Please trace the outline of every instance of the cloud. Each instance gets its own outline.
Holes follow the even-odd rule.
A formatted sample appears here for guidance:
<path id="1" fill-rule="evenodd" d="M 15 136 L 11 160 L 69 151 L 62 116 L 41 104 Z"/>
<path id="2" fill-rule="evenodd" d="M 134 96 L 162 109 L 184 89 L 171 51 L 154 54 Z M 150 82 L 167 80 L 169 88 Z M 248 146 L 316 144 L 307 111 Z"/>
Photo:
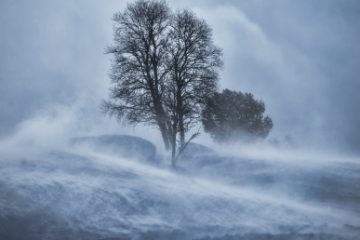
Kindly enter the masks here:
<path id="1" fill-rule="evenodd" d="M 107 75 L 109 66 L 108 57 L 104 53 L 105 46 L 110 44 L 112 39 L 112 28 L 111 17 L 114 10 L 123 6 L 124 2 L 113 1 L 101 6 L 97 1 L 82 1 L 72 2 L 54 1 L 50 2 L 37 0 L 30 3 L 26 1 L 2 1 L 0 24 L 3 36 L 0 40 L 0 49 L 2 53 L 0 57 L 0 104 L 1 108 L 0 117 L 0 134 L 9 133 L 20 122 L 40 109 L 50 104 L 68 104 L 75 101 L 84 94 L 100 100 L 107 95 L 109 80 Z"/>
<path id="2" fill-rule="evenodd" d="M 194 8 L 195 12 L 200 16 L 207 20 L 214 30 L 214 36 L 216 41 L 224 50 L 225 67 L 220 84 L 224 88 L 230 88 L 254 93 L 256 97 L 264 100 L 267 106 L 268 114 L 274 119 L 275 125 L 273 136 L 291 134 L 297 136 L 313 138 L 312 133 L 322 125 L 321 118 L 318 113 L 324 102 L 320 100 L 315 101 L 321 87 L 323 78 L 320 73 L 312 67 L 308 57 L 295 49 L 284 47 L 275 40 L 270 38 L 260 25 L 250 20 L 241 9 L 233 5 L 228 4 L 211 7 Z M 306 119 L 302 113 L 305 107 L 310 101 L 312 104 L 312 109 L 308 109 Z M 310 77 L 317 80 L 309 84 L 304 80 Z"/>

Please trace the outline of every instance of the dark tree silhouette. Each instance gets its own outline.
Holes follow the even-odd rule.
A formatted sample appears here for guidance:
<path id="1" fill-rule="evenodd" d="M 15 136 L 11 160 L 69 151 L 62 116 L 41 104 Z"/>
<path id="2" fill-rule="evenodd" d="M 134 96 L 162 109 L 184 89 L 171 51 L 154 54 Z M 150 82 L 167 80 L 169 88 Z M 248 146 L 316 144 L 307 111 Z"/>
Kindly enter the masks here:
<path id="1" fill-rule="evenodd" d="M 107 52 L 113 54 L 114 58 L 111 74 L 111 78 L 114 84 L 111 94 L 112 101 L 105 102 L 105 107 L 110 113 L 115 114 L 120 118 L 125 117 L 129 122 L 134 124 L 139 123 L 154 124 L 158 126 L 162 136 L 166 149 L 170 148 L 169 129 L 169 124 L 167 118 L 167 113 L 163 103 L 163 95 L 165 91 L 166 78 L 169 71 L 168 66 L 168 58 L 166 50 L 168 45 L 168 36 L 170 20 L 170 12 L 168 6 L 162 2 L 152 1 L 138 1 L 133 4 L 129 4 L 124 12 L 116 13 L 113 18 L 114 22 L 114 46 L 110 47 Z"/>
<path id="2" fill-rule="evenodd" d="M 217 77 L 217 71 L 222 63 L 220 59 L 221 50 L 213 45 L 211 28 L 203 21 L 199 19 L 192 13 L 188 11 L 172 13 L 164 1 L 148 0 L 150 1 L 139 0 L 134 3 L 129 4 L 125 10 L 114 15 L 114 45 L 106 51 L 114 56 L 111 72 L 111 78 L 113 82 L 113 87 L 111 91 L 111 100 L 104 103 L 105 110 L 121 119 L 125 119 L 132 124 L 142 123 L 156 125 L 160 130 L 166 149 L 172 149 L 172 163 L 175 167 L 176 159 L 188 142 L 198 134 L 192 135 L 186 142 L 185 135 L 195 123 L 200 121 L 201 107 L 204 103 L 205 96 L 211 95 L 216 91 Z"/>
<path id="3" fill-rule="evenodd" d="M 251 140 L 257 138 L 265 138 L 273 127 L 273 122 L 269 116 L 264 117 L 263 114 L 265 110 L 264 102 L 255 100 L 253 95 L 250 93 L 242 93 L 226 89 L 221 93 L 217 93 L 212 97 L 208 98 L 206 105 L 202 113 L 202 121 L 205 131 L 211 134 L 214 140 L 220 142 L 224 142 L 239 139 L 244 139 Z"/>
<path id="4" fill-rule="evenodd" d="M 176 146 L 176 136 L 179 131 L 180 138 L 180 148 L 184 148 L 185 144 L 185 134 L 192 126 L 192 125 L 200 120 L 201 110 L 206 97 L 213 94 L 216 90 L 218 76 L 217 71 L 222 64 L 221 58 L 221 50 L 213 44 L 211 28 L 207 25 L 205 21 L 199 19 L 190 11 L 185 10 L 174 15 L 169 35 L 170 41 L 169 52 L 170 56 L 169 60 L 170 74 L 170 80 L 168 83 L 166 103 L 172 111 L 172 144 Z"/>

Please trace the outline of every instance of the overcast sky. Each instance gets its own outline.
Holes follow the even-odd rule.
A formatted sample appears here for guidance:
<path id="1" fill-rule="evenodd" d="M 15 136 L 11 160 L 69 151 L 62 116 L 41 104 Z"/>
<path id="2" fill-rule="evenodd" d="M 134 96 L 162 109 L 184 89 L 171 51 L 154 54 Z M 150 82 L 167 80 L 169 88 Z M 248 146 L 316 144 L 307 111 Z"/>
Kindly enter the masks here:
<path id="1" fill-rule="evenodd" d="M 215 42 L 224 50 L 224 68 L 221 73 L 220 87 L 254 93 L 255 97 L 264 101 L 269 115 L 273 118 L 275 125 L 271 137 L 281 138 L 290 134 L 297 142 L 308 142 L 356 150 L 360 148 L 360 45 L 360 2 L 356 0 L 305 0 L 300 1 L 280 0 L 240 0 L 180 1 L 168 1 L 173 10 L 180 8 L 189 8 L 207 21 L 213 29 Z M 110 85 L 109 74 L 110 56 L 104 55 L 104 48 L 112 43 L 112 15 L 126 6 L 126 0 L 109 0 L 105 1 L 85 0 L 0 0 L 0 135 L 4 136 L 11 133 L 19 123 L 35 115 L 40 111 L 59 105 L 71 106 L 81 101 L 82 118 L 102 117 L 99 108 L 101 99 L 107 98 Z"/>

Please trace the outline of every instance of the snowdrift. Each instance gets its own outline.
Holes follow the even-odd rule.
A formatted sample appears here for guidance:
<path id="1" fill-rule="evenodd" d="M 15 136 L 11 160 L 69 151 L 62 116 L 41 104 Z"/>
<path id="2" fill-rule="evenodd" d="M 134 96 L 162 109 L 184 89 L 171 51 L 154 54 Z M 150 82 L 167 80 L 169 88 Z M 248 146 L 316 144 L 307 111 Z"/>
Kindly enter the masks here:
<path id="1" fill-rule="evenodd" d="M 22 155 L 3 158 L 0 171 L 0 239 L 178 239 L 356 239 L 360 234 L 360 165 L 356 163 L 339 164 L 331 162 L 310 168 L 306 165 L 264 160 L 222 155 L 201 145 L 192 144 L 179 162 L 179 167 L 176 172 L 160 161 L 154 145 L 145 139 L 122 135 L 79 138 L 71 140 L 65 151 L 47 151 L 35 156 Z"/>

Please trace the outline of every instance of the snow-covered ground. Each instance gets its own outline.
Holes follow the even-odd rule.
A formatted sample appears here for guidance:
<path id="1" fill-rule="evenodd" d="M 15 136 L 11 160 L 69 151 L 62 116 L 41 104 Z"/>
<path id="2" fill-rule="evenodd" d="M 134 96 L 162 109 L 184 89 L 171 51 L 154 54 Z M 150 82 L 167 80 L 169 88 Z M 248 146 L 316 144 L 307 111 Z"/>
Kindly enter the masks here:
<path id="1" fill-rule="evenodd" d="M 143 139 L 126 136 L 103 136 L 98 138 L 82 138 L 72 139 L 69 144 L 61 149 L 39 152 L 30 155 L 26 152 L 9 153 L 2 149 L 0 173 L 0 239 L 264 239 L 360 239 L 360 174 L 360 163 L 355 159 L 340 159 L 334 156 L 328 161 L 308 158 L 303 160 L 296 154 L 273 155 L 269 158 L 258 155 L 217 152 L 203 146 L 194 144 L 188 148 L 176 171 L 170 169 L 162 157 L 157 154 L 155 146 Z"/>

